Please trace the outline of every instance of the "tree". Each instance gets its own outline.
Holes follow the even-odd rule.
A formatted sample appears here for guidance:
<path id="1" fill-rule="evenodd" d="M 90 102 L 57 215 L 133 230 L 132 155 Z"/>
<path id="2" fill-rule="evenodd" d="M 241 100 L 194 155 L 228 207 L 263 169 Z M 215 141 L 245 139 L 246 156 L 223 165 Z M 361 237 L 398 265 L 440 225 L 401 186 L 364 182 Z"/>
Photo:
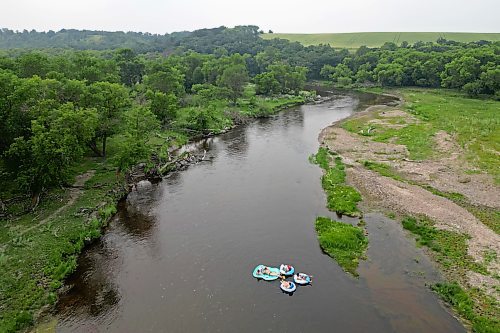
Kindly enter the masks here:
<path id="1" fill-rule="evenodd" d="M 159 129 L 160 123 L 148 107 L 137 106 L 127 110 L 124 114 L 124 127 L 122 137 L 119 144 L 119 148 L 116 156 L 116 160 L 119 170 L 123 170 L 141 161 L 149 158 L 151 150 L 148 144 L 151 134 Z"/>
<path id="2" fill-rule="evenodd" d="M 7 168 L 15 177 L 20 187 L 36 195 L 44 188 L 64 183 L 67 179 L 68 173 L 68 167 L 84 154 L 86 143 L 93 137 L 98 121 L 96 109 L 83 109 L 75 108 L 72 103 L 67 103 L 56 109 L 49 110 L 32 122 L 31 129 L 31 137 L 18 137 L 11 145 L 5 155 Z"/>
<path id="3" fill-rule="evenodd" d="M 237 98 L 242 96 L 245 84 L 249 81 L 248 73 L 246 67 L 243 65 L 233 65 L 225 69 L 218 82 L 219 86 L 227 88 L 230 90 L 230 97 L 234 104 L 236 102 Z"/>
<path id="4" fill-rule="evenodd" d="M 280 91 L 283 93 L 297 93 L 302 90 L 307 78 L 306 79 L 307 68 L 301 66 L 297 66 L 293 67 L 289 65 L 281 63 L 276 63 L 278 64 L 269 65 L 268 68 L 269 71 L 280 84 L 281 88 Z"/>
<path id="5" fill-rule="evenodd" d="M 371 65 L 368 63 L 362 64 L 364 65 L 359 66 L 355 76 L 356 83 L 363 84 L 369 82 L 373 82 L 373 74 L 371 70 Z"/>
<path id="6" fill-rule="evenodd" d="M 194 52 L 188 52 L 187 54 L 180 56 L 171 57 L 172 61 L 177 63 L 176 66 L 179 70 L 180 69 L 185 78 L 184 82 L 186 90 L 190 90 L 194 84 L 200 84 L 204 83 L 203 73 L 201 69 L 204 63 L 213 58 L 213 56 L 209 55 L 201 54 Z"/>
<path id="7" fill-rule="evenodd" d="M 378 83 L 384 86 L 401 86 L 403 81 L 404 73 L 404 68 L 402 65 L 395 63 L 389 64 L 385 63 L 381 63 L 377 65 L 374 71 L 375 75 L 377 79 Z"/>
<path id="8" fill-rule="evenodd" d="M 307 80 L 307 68 L 299 66 L 296 66 L 293 71 L 286 76 L 285 86 L 287 90 L 295 94 L 299 94 L 299 92 L 303 89 L 305 84 Z"/>
<path id="9" fill-rule="evenodd" d="M 279 50 L 277 48 L 273 47 L 267 47 L 263 52 L 259 52 L 255 57 L 255 59 L 260 70 L 262 72 L 266 71 L 269 65 L 273 64 L 282 60 L 282 57 Z"/>
<path id="10" fill-rule="evenodd" d="M 178 108 L 178 98 L 172 93 L 167 94 L 159 91 L 148 90 L 146 93 L 146 97 L 149 101 L 149 107 L 158 120 L 165 124 L 173 120 L 176 116 L 176 112 Z"/>
<path id="11" fill-rule="evenodd" d="M 130 49 L 121 49 L 117 51 L 115 57 L 120 73 L 121 82 L 126 85 L 131 86 L 142 81 L 142 77 L 144 73 L 145 65 L 139 61 L 134 51 Z"/>
<path id="12" fill-rule="evenodd" d="M 415 85 L 419 86 L 430 87 L 439 87 L 441 82 L 440 74 L 443 70 L 444 67 L 439 58 L 434 57 L 429 59 L 424 62 L 418 61 L 414 63 L 413 68 L 412 79 Z"/>
<path id="13" fill-rule="evenodd" d="M 391 42 L 385 42 L 381 47 L 382 50 L 396 51 L 398 47 L 395 43 Z"/>
<path id="14" fill-rule="evenodd" d="M 41 77 L 45 76 L 49 70 L 48 62 L 48 58 L 46 55 L 36 52 L 30 52 L 20 56 L 17 60 L 18 66 L 18 72 L 20 77 L 28 78 L 37 75 Z"/>
<path id="15" fill-rule="evenodd" d="M 0 152 L 7 148 L 13 141 L 17 137 L 23 136 L 27 137 L 30 135 L 31 121 L 35 119 L 39 114 L 41 110 L 58 105 L 57 97 L 57 90 L 60 85 L 57 81 L 51 80 L 42 80 L 39 76 L 34 76 L 30 78 L 21 79 L 10 73 L 0 73 L 0 128 L 1 132 L 0 139 Z"/>
<path id="16" fill-rule="evenodd" d="M 164 93 L 172 93 L 179 97 L 184 95 L 185 91 L 184 86 L 184 76 L 180 70 L 167 64 L 155 64 L 148 71 L 148 75 L 144 77 L 144 82 L 146 86 L 153 90 L 160 91 Z"/>
<path id="17" fill-rule="evenodd" d="M 320 72 L 321 77 L 322 77 L 326 79 L 331 79 L 331 75 L 335 72 L 335 66 L 334 66 L 327 64 L 323 66 Z"/>
<path id="18" fill-rule="evenodd" d="M 483 91 L 484 87 L 481 83 L 480 80 L 476 80 L 476 81 L 466 83 L 462 88 L 469 96 L 474 97 L 478 96 L 482 91 Z"/>
<path id="19" fill-rule="evenodd" d="M 353 76 L 353 72 L 352 71 L 346 64 L 342 63 L 335 67 L 333 72 L 330 76 L 331 79 L 335 82 L 339 82 L 340 79 L 343 78 L 343 84 L 344 84 L 349 80 L 344 80 L 349 77 L 349 79 Z"/>
<path id="20" fill-rule="evenodd" d="M 220 121 L 216 115 L 217 111 L 217 108 L 214 104 L 210 103 L 204 107 L 191 108 L 187 121 L 187 127 L 192 130 L 202 133 L 206 133 L 211 131 L 211 127 L 212 128 L 216 126 L 212 126 L 218 122 L 220 126 Z"/>
<path id="21" fill-rule="evenodd" d="M 458 88 L 463 86 L 467 83 L 475 81 L 479 77 L 480 71 L 480 64 L 481 64 L 479 60 L 471 56 L 464 55 L 457 59 L 456 59 L 445 65 L 444 71 L 441 75 L 442 81 L 442 86 L 446 88 Z"/>
<path id="22" fill-rule="evenodd" d="M 116 83 L 120 82 L 120 76 L 118 67 L 116 61 L 95 56 L 89 52 L 72 52 L 65 56 L 70 59 L 65 59 L 62 55 L 57 62 L 63 67 L 56 70 L 59 72 L 63 72 L 68 79 L 86 80 L 91 83 L 104 81 L 109 82 Z"/>
<path id="23" fill-rule="evenodd" d="M 500 65 L 496 65 L 490 62 L 481 68 L 482 72 L 480 75 L 480 81 L 483 88 L 483 92 L 488 94 L 497 95 L 500 91 Z"/>
<path id="24" fill-rule="evenodd" d="M 267 73 L 262 73 L 255 76 L 254 80 L 256 87 L 256 94 L 261 94 L 269 96 L 280 92 L 280 83 L 276 79 L 272 73 L 266 72 Z"/>
<path id="25" fill-rule="evenodd" d="M 106 82 L 98 82 L 90 85 L 88 93 L 86 97 L 87 106 L 96 108 L 97 110 L 99 122 L 94 139 L 91 143 L 91 147 L 96 153 L 105 157 L 106 155 L 106 148 L 107 138 L 117 132 L 120 119 L 124 110 L 131 104 L 128 95 L 128 90 L 119 84 Z M 102 152 L 98 151 L 96 143 L 97 139 L 100 139 L 102 143 Z"/>
<path id="26" fill-rule="evenodd" d="M 231 90 L 225 87 L 221 87 L 210 84 L 197 84 L 192 86 L 192 90 L 196 95 L 200 97 L 200 104 L 205 104 L 213 100 L 223 99 L 227 99 L 231 98 L 231 94 L 232 94 Z"/>

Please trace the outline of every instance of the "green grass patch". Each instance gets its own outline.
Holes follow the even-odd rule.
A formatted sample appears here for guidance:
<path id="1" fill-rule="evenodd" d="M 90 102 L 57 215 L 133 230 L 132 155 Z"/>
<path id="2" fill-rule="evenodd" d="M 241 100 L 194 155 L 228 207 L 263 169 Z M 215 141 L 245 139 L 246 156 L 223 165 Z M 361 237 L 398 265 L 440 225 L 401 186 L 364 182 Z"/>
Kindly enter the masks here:
<path id="1" fill-rule="evenodd" d="M 372 128 L 376 128 L 372 125 L 367 125 L 367 121 L 371 119 L 370 117 L 364 116 L 360 116 L 362 117 L 357 117 L 348 119 L 342 122 L 341 125 L 342 128 L 352 133 L 361 134 L 359 135 L 368 136 L 373 135 L 369 129 Z"/>
<path id="2" fill-rule="evenodd" d="M 362 214 L 357 207 L 357 203 L 362 200 L 361 196 L 357 190 L 350 186 L 344 185 L 337 185 L 327 190 L 327 206 L 329 210 L 334 211 L 340 214 L 351 216 L 359 216 Z"/>
<path id="3" fill-rule="evenodd" d="M 433 136 L 435 132 L 431 127 L 425 124 L 411 124 L 399 129 L 392 128 L 383 130 L 377 129 L 374 131 L 373 140 L 380 142 L 391 142 L 394 138 L 394 143 L 404 145 L 407 147 L 410 159 L 421 160 L 432 157 L 434 146 Z"/>
<path id="4" fill-rule="evenodd" d="M 325 174 L 322 177 L 322 186 L 327 195 L 327 207 L 332 211 L 350 216 L 360 216 L 361 214 L 356 204 L 362 200 L 360 193 L 353 187 L 346 185 L 346 177 L 345 166 L 341 160 L 340 156 L 336 156 L 323 147 L 320 147 L 317 154 L 310 157 L 311 162 L 319 165 L 325 170 Z"/>
<path id="5" fill-rule="evenodd" d="M 435 131 L 432 127 L 425 123 L 417 124 L 409 124 L 401 128 L 388 128 L 378 124 L 366 124 L 372 118 L 366 117 L 360 117 L 347 120 L 340 125 L 347 131 L 369 137 L 374 141 L 387 143 L 389 142 L 404 145 L 408 148 L 409 157 L 415 160 L 421 160 L 432 157 L 435 144 L 433 138 Z M 394 122 L 398 122 L 398 120 L 391 120 Z"/>
<path id="6" fill-rule="evenodd" d="M 470 162 L 481 170 L 494 176 L 496 181 L 500 183 L 500 160 L 497 155 L 500 150 L 500 102 L 492 100 L 481 100 L 468 98 L 461 94 L 453 91 L 432 89 L 402 89 L 401 91 L 406 101 L 406 109 L 418 118 L 430 124 L 434 131 L 443 130 L 452 135 L 466 152 L 466 156 Z"/>
<path id="7" fill-rule="evenodd" d="M 489 207 L 485 206 L 481 206 L 475 205 L 464 201 L 460 204 L 470 212 L 484 224 L 494 231 L 495 233 L 500 234 L 500 211 L 496 209 Z"/>
<path id="8" fill-rule="evenodd" d="M 454 192 L 447 192 L 441 191 L 435 188 L 428 185 L 420 185 L 424 188 L 430 192 L 434 194 L 448 199 L 452 201 L 457 202 L 464 200 L 466 200 L 465 196 L 460 193 Z"/>
<path id="9" fill-rule="evenodd" d="M 451 283 L 438 283 L 431 287 L 442 299 L 453 307 L 458 313 L 462 317 L 471 322 L 473 331 L 479 333 L 495 333 L 500 331 L 500 324 L 498 308 L 496 301 L 489 297 L 483 297 L 488 303 L 492 310 L 484 312 L 478 309 L 476 303 L 471 295 L 471 292 L 465 291 L 458 283 L 455 282 Z M 495 306 L 497 307 L 497 311 L 494 310 Z"/>
<path id="10" fill-rule="evenodd" d="M 476 169 L 474 173 L 482 171 L 490 174 L 495 178 L 496 184 L 500 183 L 500 160 L 498 156 L 500 149 L 500 101 L 471 99 L 459 92 L 442 89 L 429 89 L 401 88 L 396 91 L 403 95 L 406 102 L 405 109 L 421 121 L 416 124 L 410 124 L 402 128 L 386 128 L 379 124 L 367 124 L 371 117 L 366 116 L 347 120 L 342 124 L 343 128 L 351 132 L 371 137 L 373 141 L 386 142 L 393 142 L 405 145 L 408 149 L 411 158 L 418 160 L 433 157 L 434 144 L 433 135 L 441 130 L 450 134 L 465 151 L 466 157 Z M 370 126 L 372 130 L 368 133 Z"/>
<path id="11" fill-rule="evenodd" d="M 467 270 L 472 270 L 487 275 L 489 275 L 484 265 L 476 263 L 467 253 L 467 243 L 468 237 L 467 235 L 445 230 L 436 229 L 432 221 L 426 218 L 418 218 L 408 217 L 402 220 L 403 227 L 415 235 L 417 243 L 421 246 L 426 246 L 432 250 L 433 255 L 436 260 L 446 271 L 450 272 L 454 271 L 457 274 L 462 274 Z"/>
<path id="12" fill-rule="evenodd" d="M 368 169 L 376 172 L 383 176 L 387 177 L 392 178 L 398 181 L 405 181 L 403 177 L 395 171 L 388 165 L 371 161 L 363 161 L 363 163 L 364 167 Z"/>
<path id="13" fill-rule="evenodd" d="M 306 46 L 324 44 L 329 44 L 335 48 L 357 49 L 361 46 L 375 47 L 379 47 L 388 42 L 393 42 L 399 44 L 404 41 L 412 44 L 418 41 L 429 42 L 435 42 L 439 37 L 451 40 L 462 42 L 469 42 L 483 40 L 496 41 L 500 41 L 500 33 L 465 33 L 443 32 L 359 32 L 357 33 L 330 33 L 308 34 L 299 34 L 280 33 L 264 34 L 260 36 L 265 39 L 272 39 L 277 38 L 289 40 L 293 42 L 298 42 Z"/>
<path id="14" fill-rule="evenodd" d="M 461 317 L 471 322 L 473 331 L 482 333 L 499 332 L 500 326 L 500 312 L 498 304 L 493 298 L 474 288 L 464 290 L 459 283 L 467 283 L 466 278 L 467 271 L 471 270 L 485 275 L 489 275 L 485 266 L 474 261 L 467 253 L 467 236 L 459 233 L 443 230 L 439 230 L 434 227 L 432 221 L 426 218 L 418 218 L 408 217 L 402 220 L 403 227 L 414 234 L 419 245 L 429 247 L 432 256 L 444 270 L 447 277 L 450 281 L 459 281 L 461 282 L 441 283 L 432 286 L 433 290 L 456 310 Z M 490 253 L 485 253 L 485 261 L 497 259 Z"/>
<path id="15" fill-rule="evenodd" d="M 328 149 L 324 147 L 320 147 L 318 150 L 317 154 L 313 154 L 310 158 L 310 162 L 318 165 L 323 169 L 326 171 L 330 168 L 331 153 Z"/>
<path id="16" fill-rule="evenodd" d="M 368 239 L 364 234 L 362 228 L 340 222 L 334 221 L 327 217 L 317 217 L 315 227 L 317 232 L 320 245 L 324 252 L 336 260 L 343 270 L 355 276 L 358 275 L 356 271 L 360 259 L 365 259 L 365 254 L 368 244 Z"/>

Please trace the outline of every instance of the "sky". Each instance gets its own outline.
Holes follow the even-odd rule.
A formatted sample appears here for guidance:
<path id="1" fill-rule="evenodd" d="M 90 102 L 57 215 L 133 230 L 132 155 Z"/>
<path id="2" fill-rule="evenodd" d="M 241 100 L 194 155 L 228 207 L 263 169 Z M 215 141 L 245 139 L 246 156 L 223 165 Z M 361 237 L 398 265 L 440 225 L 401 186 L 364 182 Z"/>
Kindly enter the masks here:
<path id="1" fill-rule="evenodd" d="M 400 31 L 475 32 L 493 32 L 500 33 L 500 0 L 332 0 L 288 0 L 284 1 L 262 0 L 209 0 L 205 1 L 195 0 L 0 0 L 0 28 L 7 28 L 15 30 L 32 29 L 39 31 L 58 30 L 66 28 L 114 31 L 138 31 L 164 34 L 172 32 L 224 26 L 231 27 L 238 25 L 258 25 L 261 29 L 284 33 L 314 33 Z"/>

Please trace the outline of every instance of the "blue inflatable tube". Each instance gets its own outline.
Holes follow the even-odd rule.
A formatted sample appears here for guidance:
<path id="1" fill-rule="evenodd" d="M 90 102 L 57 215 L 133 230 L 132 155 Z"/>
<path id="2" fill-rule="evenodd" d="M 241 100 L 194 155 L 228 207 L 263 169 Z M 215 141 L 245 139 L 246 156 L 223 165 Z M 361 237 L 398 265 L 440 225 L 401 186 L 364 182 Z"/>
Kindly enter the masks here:
<path id="1" fill-rule="evenodd" d="M 286 276 L 290 276 L 294 274 L 294 267 L 289 265 L 282 264 L 280 267 L 280 273 Z M 287 270 L 287 265 L 289 268 L 289 270 Z"/>
<path id="2" fill-rule="evenodd" d="M 295 283 L 302 285 L 306 285 L 310 283 L 311 283 L 312 279 L 309 275 L 303 273 L 299 273 L 294 275 L 294 279 Z"/>
<path id="3" fill-rule="evenodd" d="M 262 279 L 268 281 L 275 280 L 279 278 L 280 274 L 280 272 L 278 268 L 266 266 L 264 265 L 259 265 L 254 269 L 253 274 L 253 276 L 258 279 Z M 263 274 L 262 271 L 265 268 L 269 269 L 270 273 L 272 273 L 272 275 L 267 274 Z"/>
<path id="4" fill-rule="evenodd" d="M 287 287 L 285 287 L 283 282 L 285 282 L 284 280 L 279 287 L 285 292 L 289 293 L 293 293 L 296 289 L 297 288 L 295 283 L 291 282 L 289 282 L 289 286 Z"/>

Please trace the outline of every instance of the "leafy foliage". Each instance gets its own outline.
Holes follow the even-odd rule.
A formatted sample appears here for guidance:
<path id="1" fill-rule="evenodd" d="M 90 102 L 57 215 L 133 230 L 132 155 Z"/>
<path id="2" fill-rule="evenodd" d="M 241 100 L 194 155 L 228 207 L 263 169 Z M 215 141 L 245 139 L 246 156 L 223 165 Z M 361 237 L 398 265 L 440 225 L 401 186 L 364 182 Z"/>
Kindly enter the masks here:
<path id="1" fill-rule="evenodd" d="M 236 103 L 237 98 L 242 96 L 245 84 L 249 81 L 248 73 L 245 65 L 241 64 L 242 65 L 233 65 L 226 68 L 223 72 L 219 79 L 219 85 L 226 88 L 230 91 L 230 98 Z"/>
<path id="2" fill-rule="evenodd" d="M 83 156 L 86 144 L 94 135 L 97 125 L 97 113 L 95 109 L 75 109 L 71 103 L 67 103 L 56 109 L 51 110 L 32 121 L 31 138 L 18 137 L 6 152 L 6 166 L 17 179 L 20 186 L 32 192 L 38 192 L 45 188 L 63 183 L 68 175 L 67 170 L 74 160 Z"/>

